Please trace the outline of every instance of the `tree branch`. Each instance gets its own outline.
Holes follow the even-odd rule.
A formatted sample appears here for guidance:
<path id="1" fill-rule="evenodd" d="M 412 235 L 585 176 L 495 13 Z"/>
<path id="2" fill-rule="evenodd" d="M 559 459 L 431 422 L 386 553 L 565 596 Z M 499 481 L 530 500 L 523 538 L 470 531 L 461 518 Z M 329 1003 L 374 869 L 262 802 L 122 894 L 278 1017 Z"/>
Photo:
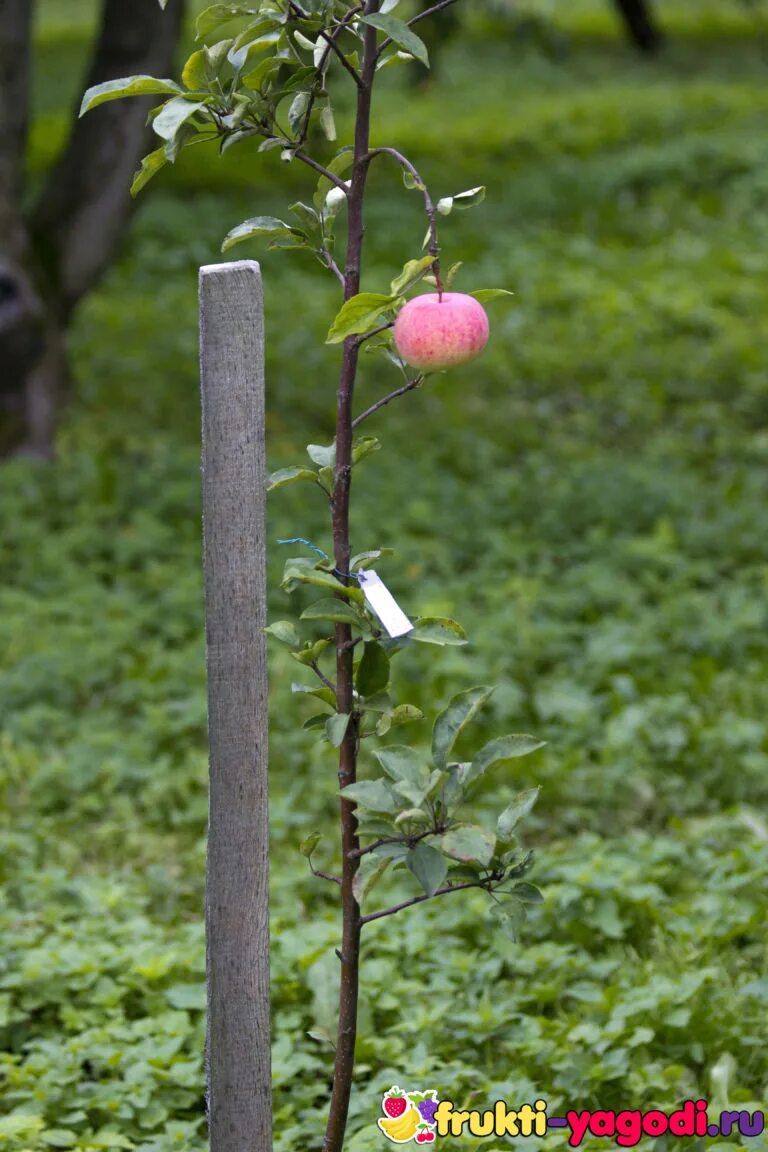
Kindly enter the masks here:
<path id="1" fill-rule="evenodd" d="M 316 660 L 309 665 L 324 685 L 336 696 L 336 688 L 332 681 L 323 673 Z"/>
<path id="2" fill-rule="evenodd" d="M 421 386 L 424 379 L 422 374 L 384 397 L 372 405 L 352 421 L 352 429 L 356 428 L 376 412 L 397 398 Z"/>
<path id="3" fill-rule="evenodd" d="M 310 870 L 313 876 L 336 884 L 340 886 L 342 883 L 342 879 L 336 876 L 314 868 L 310 863 Z"/>
<path id="4" fill-rule="evenodd" d="M 380 847 L 390 844 L 406 844 L 411 847 L 428 836 L 438 834 L 445 829 L 439 828 L 431 828 L 424 832 L 416 835 L 409 836 L 405 835 L 397 837 L 383 837 L 364 848 L 359 848 L 350 854 L 350 858 L 354 859 L 358 859 L 377 850 Z"/>
<path id="5" fill-rule="evenodd" d="M 321 31 L 320 36 L 328 45 L 330 49 L 334 52 L 342 65 L 351 76 L 359 89 L 362 85 L 362 79 L 354 67 L 348 61 L 333 36 L 329 36 L 326 32 Z M 344 26 L 339 25 L 339 31 Z"/>
<path id="6" fill-rule="evenodd" d="M 345 196 L 349 197 L 349 189 L 346 184 L 342 179 L 320 163 L 305 153 L 302 149 L 298 149 L 294 153 L 295 158 L 299 160 L 324 176 L 337 187 L 344 192 Z"/>
<path id="7" fill-rule="evenodd" d="M 438 889 L 430 895 L 426 894 L 408 900 L 384 910 L 361 917 L 361 926 L 397 913 L 408 908 L 445 894 L 474 888 L 489 889 L 491 880 L 466 882 L 455 885 L 451 885 Z"/>
<path id="8" fill-rule="evenodd" d="M 379 326 L 359 337 L 357 342 L 359 346 L 381 333 L 388 330 L 394 326 L 394 321 L 390 321 Z"/>
<path id="9" fill-rule="evenodd" d="M 409 26 L 413 26 L 422 20 L 434 15 L 457 2 L 459 0 L 442 0 L 431 7 L 422 11 L 408 21 Z"/>
<path id="10" fill-rule="evenodd" d="M 394 158 L 401 167 L 410 174 L 423 193 L 426 213 L 429 225 L 430 241 L 428 248 L 429 253 L 435 259 L 432 268 L 439 294 L 442 298 L 443 288 L 440 273 L 438 232 L 437 227 L 437 212 L 427 187 L 413 164 L 400 152 L 393 147 L 382 146 L 371 150 L 365 158 L 366 164 L 379 155 L 388 155 Z"/>

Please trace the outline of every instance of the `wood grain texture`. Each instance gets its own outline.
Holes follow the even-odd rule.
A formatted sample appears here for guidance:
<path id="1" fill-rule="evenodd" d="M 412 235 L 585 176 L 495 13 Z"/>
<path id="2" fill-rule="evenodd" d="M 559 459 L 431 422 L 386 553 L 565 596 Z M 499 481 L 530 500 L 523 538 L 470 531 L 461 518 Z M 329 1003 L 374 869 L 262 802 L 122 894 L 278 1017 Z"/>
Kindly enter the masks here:
<path id="1" fill-rule="evenodd" d="M 263 303 L 260 267 L 250 260 L 200 269 L 204 551 L 210 755 L 209 837 L 206 906 L 208 1000 L 208 1103 L 211 1152 L 270 1152 L 272 1135 L 269 988 L 267 721 L 265 510 L 266 492 Z"/>

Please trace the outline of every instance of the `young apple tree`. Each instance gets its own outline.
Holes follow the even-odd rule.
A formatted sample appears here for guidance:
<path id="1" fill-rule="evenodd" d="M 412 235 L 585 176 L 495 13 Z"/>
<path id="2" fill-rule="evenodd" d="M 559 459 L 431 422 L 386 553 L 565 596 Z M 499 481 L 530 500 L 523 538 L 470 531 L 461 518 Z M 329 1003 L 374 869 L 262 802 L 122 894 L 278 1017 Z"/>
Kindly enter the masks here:
<path id="1" fill-rule="evenodd" d="M 384 554 L 372 540 L 354 554 L 350 537 L 350 503 L 354 471 L 381 446 L 375 436 L 358 433 L 390 402 L 422 385 L 431 373 L 469 361 L 481 352 L 489 336 L 485 302 L 510 293 L 491 289 L 464 294 L 451 291 L 454 270 L 442 274 L 437 219 L 481 202 L 485 189 L 476 188 L 434 200 L 414 164 L 393 146 L 370 146 L 372 96 L 378 71 L 399 61 L 429 63 L 417 25 L 457 1 L 441 0 L 407 20 L 398 14 L 399 0 L 235 0 L 208 8 L 198 19 L 199 48 L 187 60 L 180 82 L 139 75 L 94 86 L 84 95 L 83 112 L 119 97 L 154 94 L 162 98 L 151 119 L 161 145 L 146 157 L 132 185 L 135 192 L 185 148 L 213 138 L 225 149 L 239 144 L 304 165 L 318 178 L 312 202 L 293 204 L 287 218 L 260 215 L 235 227 L 224 240 L 224 249 L 259 236 L 273 247 L 309 251 L 338 283 L 343 300 L 326 339 L 340 348 L 335 441 L 328 446 L 308 445 L 308 461 L 271 475 L 271 490 L 295 483 L 310 485 L 328 502 L 334 557 L 297 555 L 286 561 L 283 588 L 317 590 L 318 599 L 295 620 L 274 622 L 268 630 L 316 680 L 305 688 L 323 711 L 306 724 L 338 752 L 341 876 L 316 872 L 311 860 L 320 835 L 310 835 L 300 846 L 313 872 L 339 885 L 342 917 L 340 995 L 333 1084 L 325 1140 L 325 1152 L 340 1152 L 343 1145 L 354 1067 L 361 933 L 371 923 L 428 900 L 479 887 L 488 893 L 501 926 L 514 934 L 528 904 L 541 896 L 524 878 L 531 858 L 518 852 L 514 830 L 536 802 L 536 789 L 519 794 L 491 829 L 471 820 L 466 804 L 485 773 L 542 746 L 528 735 L 504 735 L 481 747 L 471 760 L 458 762 L 453 750 L 458 738 L 489 697 L 492 689 L 480 686 L 457 694 L 434 721 L 430 756 L 403 743 L 375 742 L 423 716 L 414 705 L 394 698 L 390 674 L 393 659 L 412 643 L 465 644 L 464 630 L 451 619 L 405 619 L 370 566 Z M 381 292 L 360 292 L 367 179 L 373 163 L 393 163 L 401 169 L 405 190 L 422 198 L 426 220 L 425 251 L 408 253 L 401 273 Z M 356 415 L 354 401 L 360 349 L 367 342 L 390 361 L 405 382 Z M 337 82 L 351 84 L 356 97 L 353 142 L 338 149 L 326 143 L 321 161 L 310 146 L 310 130 L 316 120 L 330 143 L 336 140 L 333 99 Z M 385 871 L 410 871 L 419 892 L 396 905 L 370 908 L 370 893 Z M 346 250 L 341 258 L 335 250 L 334 224 L 343 210 L 347 216 Z M 434 290 L 413 295 L 426 284 Z"/>

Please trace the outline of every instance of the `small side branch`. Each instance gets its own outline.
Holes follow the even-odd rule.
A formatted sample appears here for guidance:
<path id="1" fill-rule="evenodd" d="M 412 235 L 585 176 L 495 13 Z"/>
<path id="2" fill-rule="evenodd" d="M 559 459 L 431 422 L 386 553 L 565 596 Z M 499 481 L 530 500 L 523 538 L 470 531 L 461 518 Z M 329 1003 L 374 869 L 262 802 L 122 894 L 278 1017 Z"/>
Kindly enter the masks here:
<path id="1" fill-rule="evenodd" d="M 347 185 L 341 178 L 317 161 L 312 158 L 301 149 L 297 149 L 294 153 L 294 157 L 324 176 L 347 196 L 349 195 L 349 189 Z"/>
<path id="2" fill-rule="evenodd" d="M 416 185 L 423 193 L 425 207 L 429 228 L 429 240 L 428 251 L 434 260 L 432 269 L 439 294 L 442 298 L 443 288 L 440 272 L 439 253 L 439 244 L 437 224 L 437 211 L 428 189 L 414 165 L 400 152 L 393 147 L 383 146 L 370 150 L 364 159 L 366 164 L 379 155 L 387 155 L 393 158 L 413 179 Z"/>
<path id="3" fill-rule="evenodd" d="M 314 868 L 310 863 L 310 870 L 313 876 L 336 884 L 340 886 L 342 882 L 340 878 L 336 876 Z"/>
<path id="4" fill-rule="evenodd" d="M 445 831 L 444 827 L 440 826 L 431 828 L 424 832 L 416 835 L 407 835 L 381 838 L 366 847 L 357 849 L 349 854 L 349 859 L 359 859 L 375 851 L 382 846 L 393 844 L 400 844 L 412 847 L 425 838 L 431 835 L 440 834 Z"/>
<path id="5" fill-rule="evenodd" d="M 361 924 L 364 925 L 389 916 L 426 901 L 450 893 L 475 888 L 490 890 L 493 881 L 491 877 L 487 880 L 481 880 L 446 886 L 437 890 L 430 895 L 425 894 L 411 899 L 386 909 L 366 915 L 361 918 Z"/>
<path id="6" fill-rule="evenodd" d="M 327 689 L 328 688 L 333 693 L 334 697 L 337 696 L 336 687 L 332 681 L 323 673 L 316 660 L 309 665 Z"/>
<path id="7" fill-rule="evenodd" d="M 340 47 L 336 42 L 335 38 L 322 30 L 320 36 L 335 54 L 344 68 L 351 76 L 355 82 L 358 88 L 362 87 L 362 79 L 354 67 L 345 57 Z"/>
<path id="8" fill-rule="evenodd" d="M 407 22 L 411 27 L 421 21 L 434 15 L 457 2 L 459 0 L 442 0 L 429 8 L 419 13 Z"/>
<path id="9" fill-rule="evenodd" d="M 343 288 L 345 284 L 345 278 L 339 267 L 328 248 L 326 246 L 321 250 L 325 265 L 335 276 Z"/>
<path id="10" fill-rule="evenodd" d="M 356 428 L 376 412 L 397 398 L 421 386 L 425 376 L 420 375 L 384 397 L 371 406 L 352 421 L 352 429 Z"/>
<path id="11" fill-rule="evenodd" d="M 358 337 L 357 342 L 359 348 L 362 344 L 394 326 L 394 321 L 389 321 Z"/>

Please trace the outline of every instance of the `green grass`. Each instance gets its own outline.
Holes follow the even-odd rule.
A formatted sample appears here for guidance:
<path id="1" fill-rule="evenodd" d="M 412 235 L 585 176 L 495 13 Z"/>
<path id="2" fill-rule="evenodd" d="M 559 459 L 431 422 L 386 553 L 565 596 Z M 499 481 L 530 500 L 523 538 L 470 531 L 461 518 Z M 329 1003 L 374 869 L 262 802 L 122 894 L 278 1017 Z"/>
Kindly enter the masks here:
<path id="1" fill-rule="evenodd" d="M 765 120 L 767 66 L 740 5 L 724 0 L 663 6 L 670 44 L 658 62 L 639 61 L 622 43 L 607 5 L 581 1 L 535 27 L 473 21 L 472 41 L 445 50 L 437 80 L 424 92 L 385 74 L 376 136 L 408 149 L 441 195 L 486 182 L 487 204 L 444 224 L 446 259 L 465 261 L 458 287 L 507 286 L 517 293 L 512 306 L 492 305 L 492 342 L 484 358 L 388 408 L 376 424 L 386 449 L 361 470 L 354 514 L 354 547 L 394 546 L 381 571 L 410 613 L 457 615 L 472 638 L 467 650 L 405 654 L 397 676 L 404 695 L 431 713 L 462 687 L 498 681 L 482 732 L 533 731 L 548 747 L 491 780 L 478 819 L 523 787 L 543 786 L 522 840 L 538 854 L 533 878 L 546 892 L 515 945 L 494 933 L 484 898 L 450 898 L 373 927 L 368 936 L 350 1152 L 381 1148 L 378 1096 L 393 1082 L 476 1102 L 547 1098 L 552 1113 L 564 1107 L 671 1107 L 688 1095 L 746 1108 L 765 1098 L 768 716 L 768 398 L 763 322 L 768 310 Z M 277 212 L 309 189 L 302 172 L 234 151 L 223 163 L 200 151 L 169 173 L 141 210 L 120 263 L 81 311 L 71 338 L 80 398 L 65 420 L 55 467 L 14 462 L 0 473 L 0 873 L 5 885 L 0 904 L 0 1144 L 10 1151 L 134 1147 L 143 1152 L 203 1148 L 202 888 L 206 810 L 205 695 L 200 552 L 195 270 L 216 258 L 221 236 L 248 213 Z M 338 927 L 333 894 L 307 876 L 297 841 L 335 821 L 333 757 L 295 727 L 308 713 L 289 692 L 295 668 L 276 651 L 272 663 L 272 889 L 276 1148 L 320 1148 L 332 1056 L 310 1033 L 333 1028 Z M 330 441 L 338 353 L 321 343 L 337 301 L 319 266 L 259 249 L 267 290 L 269 451 L 274 468 L 301 460 L 304 443 Z M 40 27 L 33 165 L 37 172 L 66 126 L 60 109 L 75 95 L 86 27 L 50 0 Z M 424 231 L 417 204 L 385 168 L 376 174 L 369 216 L 366 286 L 378 290 L 417 251 Z M 270 541 L 300 534 L 328 547 L 323 505 L 290 488 L 270 503 Z M 371 358 L 360 386 L 361 405 L 394 386 L 387 370 Z M 269 560 L 275 619 L 289 610 L 277 587 L 283 556 L 276 545 Z M 382 898 L 411 891 L 404 880 L 382 890 Z"/>

